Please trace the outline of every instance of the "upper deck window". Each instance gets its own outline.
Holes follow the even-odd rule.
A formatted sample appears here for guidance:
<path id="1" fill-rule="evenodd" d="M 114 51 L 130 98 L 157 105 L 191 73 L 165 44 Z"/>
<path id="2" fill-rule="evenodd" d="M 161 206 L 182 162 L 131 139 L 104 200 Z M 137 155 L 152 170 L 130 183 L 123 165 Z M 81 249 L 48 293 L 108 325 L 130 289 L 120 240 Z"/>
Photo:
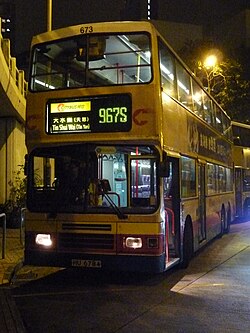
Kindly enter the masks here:
<path id="1" fill-rule="evenodd" d="M 31 91 L 41 91 L 53 89 L 61 89 L 99 86 L 131 84 L 142 84 L 150 81 L 152 77 L 151 60 L 151 52 L 149 36 L 144 33 L 134 33 L 136 34 L 98 35 L 87 35 L 73 36 L 69 38 L 57 40 L 47 43 L 37 45 L 33 48 L 32 57 L 30 84 Z"/>

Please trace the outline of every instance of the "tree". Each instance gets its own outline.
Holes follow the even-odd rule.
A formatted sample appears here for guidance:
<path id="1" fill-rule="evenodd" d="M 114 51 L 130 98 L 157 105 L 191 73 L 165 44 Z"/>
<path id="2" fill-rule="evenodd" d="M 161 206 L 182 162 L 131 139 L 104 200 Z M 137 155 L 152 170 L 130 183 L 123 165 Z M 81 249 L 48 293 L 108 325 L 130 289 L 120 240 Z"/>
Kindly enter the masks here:
<path id="1" fill-rule="evenodd" d="M 250 82 L 242 78 L 244 75 L 242 67 L 238 61 L 233 59 L 228 59 L 220 64 L 219 63 L 219 67 L 223 74 L 225 79 L 221 82 L 219 86 L 215 87 L 214 91 L 212 91 L 212 94 L 222 107 L 229 115 L 233 120 L 250 123 Z"/>
<path id="2" fill-rule="evenodd" d="M 249 107 L 250 103 L 250 82 L 244 78 L 243 68 L 237 59 L 231 58 L 224 58 L 223 60 L 222 54 L 214 43 L 201 41 L 188 41 L 179 52 L 184 60 L 194 73 L 199 77 L 203 84 L 217 101 L 233 120 L 250 123 L 250 111 Z M 213 68 L 209 68 L 204 65 L 204 58 L 209 52 L 218 55 L 218 63 Z"/>

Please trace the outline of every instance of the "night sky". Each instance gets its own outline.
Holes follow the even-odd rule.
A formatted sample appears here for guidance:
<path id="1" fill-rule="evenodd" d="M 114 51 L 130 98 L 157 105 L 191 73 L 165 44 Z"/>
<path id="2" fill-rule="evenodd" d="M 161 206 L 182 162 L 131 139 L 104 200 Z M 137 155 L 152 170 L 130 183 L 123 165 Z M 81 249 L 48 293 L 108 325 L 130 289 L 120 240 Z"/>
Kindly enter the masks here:
<path id="1" fill-rule="evenodd" d="M 238 12 L 243 8 L 250 7 L 250 0 L 159 0 L 159 7 L 160 19 L 171 21 L 199 24 L 206 22 L 213 24 L 233 15 Z M 58 28 L 70 25 L 98 21 L 112 21 L 119 20 L 121 11 L 124 7 L 125 0 L 53 0 L 53 21 L 52 28 Z M 12 0 L 16 5 L 16 55 L 29 49 L 32 36 L 47 30 L 47 0 Z M 147 1 L 145 0 L 145 14 L 146 12 Z"/>
<path id="2" fill-rule="evenodd" d="M 112 21 L 120 19 L 120 12 L 124 5 L 124 0 L 53 0 L 53 21 L 52 28 L 54 29 L 66 26 L 96 21 Z M 40 33 L 46 31 L 47 27 L 47 0 L 15 0 L 16 8 L 16 14 L 17 18 L 16 23 L 16 50 L 18 54 L 28 49 L 31 41 L 32 36 Z"/>

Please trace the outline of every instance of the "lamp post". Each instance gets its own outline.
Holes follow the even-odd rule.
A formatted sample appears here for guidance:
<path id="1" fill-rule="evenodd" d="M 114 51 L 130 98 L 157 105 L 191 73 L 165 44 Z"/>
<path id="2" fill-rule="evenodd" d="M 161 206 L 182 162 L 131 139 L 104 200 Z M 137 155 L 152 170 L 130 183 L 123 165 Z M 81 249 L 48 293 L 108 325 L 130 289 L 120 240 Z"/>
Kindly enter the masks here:
<path id="1" fill-rule="evenodd" d="M 47 31 L 51 31 L 52 29 L 52 0 L 47 0 Z"/>
<path id="2" fill-rule="evenodd" d="M 208 51 L 201 61 L 198 62 L 198 68 L 200 71 L 200 76 L 202 80 L 206 79 L 206 85 L 208 93 L 214 93 L 215 86 L 217 86 L 222 83 L 222 79 L 225 83 L 225 77 L 223 73 L 222 67 L 221 67 L 223 56 L 222 52 L 218 49 L 217 48 L 213 48 Z"/>
<path id="3" fill-rule="evenodd" d="M 212 79 L 216 76 L 217 76 L 216 66 L 218 61 L 217 56 L 213 54 L 211 54 L 204 59 L 202 67 L 206 75 L 207 85 L 207 89 L 209 94 L 211 91 L 211 87 Z"/>

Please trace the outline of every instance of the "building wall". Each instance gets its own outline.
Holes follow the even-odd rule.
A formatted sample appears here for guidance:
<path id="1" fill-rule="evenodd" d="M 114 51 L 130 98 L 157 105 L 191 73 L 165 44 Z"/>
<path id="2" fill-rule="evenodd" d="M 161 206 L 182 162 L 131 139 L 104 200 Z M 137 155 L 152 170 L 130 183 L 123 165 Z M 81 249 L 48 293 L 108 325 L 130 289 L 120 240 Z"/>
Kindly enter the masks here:
<path id="1" fill-rule="evenodd" d="M 173 22 L 161 21 L 157 20 L 159 21 L 154 21 L 155 26 L 156 26 L 161 34 L 165 37 L 167 41 L 174 50 L 178 52 L 179 48 L 180 50 L 186 42 L 191 40 L 195 41 L 196 40 L 200 40 L 203 38 L 202 27 L 201 25 L 188 24 Z"/>
<path id="2" fill-rule="evenodd" d="M 242 46 L 250 47 L 250 10 L 245 10 L 232 17 L 231 18 L 220 23 L 216 26 L 215 33 L 219 41 L 229 49 L 235 49 Z"/>

